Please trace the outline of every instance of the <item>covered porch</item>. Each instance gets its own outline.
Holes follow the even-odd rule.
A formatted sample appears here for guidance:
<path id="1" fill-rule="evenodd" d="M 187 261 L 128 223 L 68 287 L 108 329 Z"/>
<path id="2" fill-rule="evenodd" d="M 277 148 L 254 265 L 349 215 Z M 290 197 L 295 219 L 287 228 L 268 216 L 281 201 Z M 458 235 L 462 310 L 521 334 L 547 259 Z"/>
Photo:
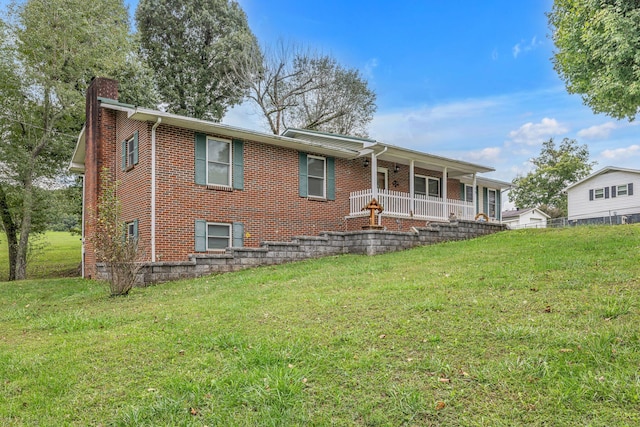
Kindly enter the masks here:
<path id="1" fill-rule="evenodd" d="M 349 217 L 357 217 L 367 213 L 360 210 L 375 198 L 383 207 L 382 217 L 431 221 L 447 221 L 451 219 L 474 220 L 478 212 L 478 181 L 477 174 L 494 170 L 480 165 L 374 142 L 364 146 L 359 152 L 363 168 L 369 169 L 371 187 L 350 192 L 349 203 L 350 208 Z"/>
<path id="2" fill-rule="evenodd" d="M 350 211 L 349 216 L 368 216 L 368 211 L 363 212 L 361 208 L 374 198 L 385 208 L 381 215 L 399 218 L 408 218 L 420 220 L 442 221 L 453 218 L 464 220 L 474 220 L 476 215 L 475 203 L 461 200 L 434 197 L 426 195 L 408 193 L 399 191 L 379 189 L 375 192 L 371 189 L 350 192 Z"/>

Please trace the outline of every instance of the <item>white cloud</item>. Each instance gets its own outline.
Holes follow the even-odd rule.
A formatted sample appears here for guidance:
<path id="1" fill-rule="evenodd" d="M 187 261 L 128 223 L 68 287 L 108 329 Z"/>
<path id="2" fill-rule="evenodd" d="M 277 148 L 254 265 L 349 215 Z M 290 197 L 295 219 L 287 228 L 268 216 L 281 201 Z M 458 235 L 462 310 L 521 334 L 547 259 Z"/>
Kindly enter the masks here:
<path id="1" fill-rule="evenodd" d="M 589 139 L 604 139 L 608 138 L 611 132 L 619 127 L 618 123 L 612 122 L 608 122 L 603 124 L 599 125 L 592 126 L 588 128 L 583 129 L 577 132 L 577 136 L 582 138 Z"/>
<path id="2" fill-rule="evenodd" d="M 556 135 L 568 132 L 568 127 L 561 124 L 555 119 L 543 118 L 541 122 L 536 124 L 529 122 L 521 126 L 520 128 L 509 133 L 510 142 L 532 146 L 541 144 L 545 140 Z"/>
<path id="3" fill-rule="evenodd" d="M 630 146 L 622 148 L 613 149 L 609 149 L 602 151 L 601 156 L 607 159 L 618 160 L 625 159 L 629 157 L 639 155 L 640 153 L 640 145 L 635 144 Z"/>
<path id="4" fill-rule="evenodd" d="M 500 158 L 502 151 L 501 147 L 488 147 L 483 149 L 469 152 L 465 158 L 470 159 L 473 161 L 496 163 Z"/>
<path id="5" fill-rule="evenodd" d="M 521 53 L 525 53 L 533 50 L 543 43 L 538 41 L 536 36 L 533 36 L 529 42 L 523 40 L 515 45 L 512 49 L 513 54 L 514 58 L 518 58 Z"/>
<path id="6" fill-rule="evenodd" d="M 378 67 L 379 63 L 378 59 L 376 58 L 370 58 L 365 65 L 363 73 L 365 77 L 369 80 L 373 80 L 374 78 L 374 70 Z"/>
<path id="7" fill-rule="evenodd" d="M 521 51 L 520 44 L 518 43 L 512 48 L 514 58 L 517 58 Z"/>

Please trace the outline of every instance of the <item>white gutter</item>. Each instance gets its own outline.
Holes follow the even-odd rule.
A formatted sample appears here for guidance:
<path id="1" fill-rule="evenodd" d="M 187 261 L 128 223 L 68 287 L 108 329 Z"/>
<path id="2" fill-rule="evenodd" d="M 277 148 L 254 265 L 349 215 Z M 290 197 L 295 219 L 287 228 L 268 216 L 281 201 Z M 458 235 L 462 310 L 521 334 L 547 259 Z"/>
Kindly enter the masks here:
<path id="1" fill-rule="evenodd" d="M 156 123 L 152 126 L 151 133 L 151 262 L 156 262 L 156 128 L 160 125 L 162 118 L 158 116 Z"/>

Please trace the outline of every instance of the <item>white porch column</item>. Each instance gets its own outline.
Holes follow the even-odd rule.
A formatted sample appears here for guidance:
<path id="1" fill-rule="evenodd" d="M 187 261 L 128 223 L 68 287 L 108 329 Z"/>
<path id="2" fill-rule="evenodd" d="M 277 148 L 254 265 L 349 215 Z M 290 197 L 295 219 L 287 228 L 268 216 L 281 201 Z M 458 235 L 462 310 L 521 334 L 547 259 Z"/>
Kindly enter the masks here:
<path id="1" fill-rule="evenodd" d="M 409 178 L 410 204 L 411 208 L 410 216 L 411 215 L 412 217 L 415 211 L 415 190 L 414 186 L 415 182 L 414 183 L 415 166 L 415 162 L 413 159 L 410 161 Z"/>
<path id="2" fill-rule="evenodd" d="M 447 172 L 447 168 L 446 166 L 443 170 L 442 194 L 444 210 L 444 217 L 447 218 L 449 217 L 449 213 L 447 199 L 448 199 L 447 194 L 448 194 L 447 189 L 447 180 L 448 176 Z"/>
<path id="3" fill-rule="evenodd" d="M 372 151 L 371 156 L 371 172 L 372 198 L 378 199 L 377 176 L 377 156 Z"/>

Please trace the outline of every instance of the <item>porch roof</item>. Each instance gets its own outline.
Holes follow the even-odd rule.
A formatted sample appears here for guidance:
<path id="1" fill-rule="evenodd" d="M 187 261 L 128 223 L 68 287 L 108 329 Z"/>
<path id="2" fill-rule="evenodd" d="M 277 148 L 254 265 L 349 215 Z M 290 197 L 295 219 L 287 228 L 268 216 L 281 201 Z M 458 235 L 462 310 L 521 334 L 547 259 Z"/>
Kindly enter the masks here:
<path id="1" fill-rule="evenodd" d="M 363 157 L 373 153 L 379 154 L 378 159 L 395 163 L 407 165 L 413 160 L 416 167 L 438 171 L 442 171 L 447 168 L 448 176 L 456 178 L 475 173 L 492 172 L 494 168 L 468 162 L 444 157 L 377 141 L 372 139 L 334 134 L 312 130 L 289 128 L 282 135 L 320 144 L 338 145 L 347 149 L 359 151 L 358 157 Z"/>

